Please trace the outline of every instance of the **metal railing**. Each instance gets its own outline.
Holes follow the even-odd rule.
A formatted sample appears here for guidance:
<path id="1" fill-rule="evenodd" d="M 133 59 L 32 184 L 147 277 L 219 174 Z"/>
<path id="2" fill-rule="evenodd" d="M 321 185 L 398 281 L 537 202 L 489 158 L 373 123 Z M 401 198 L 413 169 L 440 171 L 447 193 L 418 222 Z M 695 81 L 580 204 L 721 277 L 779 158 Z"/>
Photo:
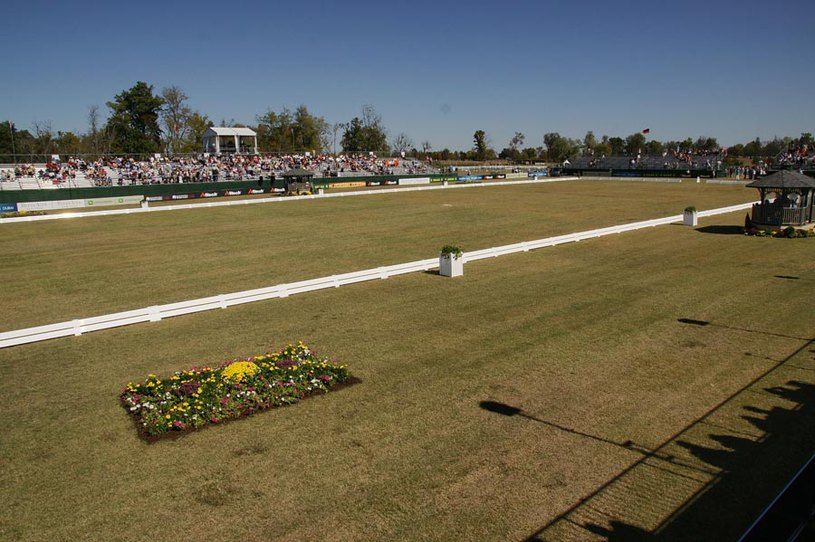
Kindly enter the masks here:
<path id="1" fill-rule="evenodd" d="M 773 204 L 760 203 L 753 206 L 752 211 L 752 220 L 757 223 L 761 224 L 776 225 L 803 225 L 810 221 L 812 212 L 811 208 L 803 207 L 783 207 Z"/>

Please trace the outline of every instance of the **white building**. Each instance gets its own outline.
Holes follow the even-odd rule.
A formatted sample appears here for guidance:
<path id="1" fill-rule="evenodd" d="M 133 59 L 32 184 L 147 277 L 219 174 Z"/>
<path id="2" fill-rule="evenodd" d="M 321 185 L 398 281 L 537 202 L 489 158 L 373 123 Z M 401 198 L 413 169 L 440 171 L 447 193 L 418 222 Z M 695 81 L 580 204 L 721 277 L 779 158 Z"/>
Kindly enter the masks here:
<path id="1" fill-rule="evenodd" d="M 258 153 L 256 132 L 249 128 L 241 127 L 209 127 L 203 135 L 203 152 L 208 153 L 220 154 L 227 153 L 256 154 Z"/>

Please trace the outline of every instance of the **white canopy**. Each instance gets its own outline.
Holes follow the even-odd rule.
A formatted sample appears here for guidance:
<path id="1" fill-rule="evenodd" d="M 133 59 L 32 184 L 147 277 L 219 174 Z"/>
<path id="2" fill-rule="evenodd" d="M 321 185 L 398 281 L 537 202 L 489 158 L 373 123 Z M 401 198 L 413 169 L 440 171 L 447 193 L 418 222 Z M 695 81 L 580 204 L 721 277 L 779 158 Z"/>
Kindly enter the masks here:
<path id="1" fill-rule="evenodd" d="M 256 132 L 250 128 L 242 127 L 210 127 L 205 132 L 203 136 L 203 151 L 216 154 L 229 153 L 258 154 Z"/>

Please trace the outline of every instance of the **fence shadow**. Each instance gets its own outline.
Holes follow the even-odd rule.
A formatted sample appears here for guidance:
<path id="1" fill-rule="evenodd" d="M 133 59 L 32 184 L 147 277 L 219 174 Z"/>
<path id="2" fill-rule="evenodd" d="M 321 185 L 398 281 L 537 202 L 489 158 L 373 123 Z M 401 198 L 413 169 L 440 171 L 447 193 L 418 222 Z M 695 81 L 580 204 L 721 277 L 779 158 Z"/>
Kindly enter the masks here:
<path id="1" fill-rule="evenodd" d="M 667 443 L 623 472 L 566 512 L 545 525 L 525 540 L 532 541 L 579 540 L 600 537 L 613 542 L 666 542 L 712 540 L 737 540 L 815 451 L 815 432 L 810 430 L 815 424 L 815 384 L 796 380 L 789 380 L 781 386 L 762 387 L 758 384 L 771 370 L 728 400 L 746 390 L 748 400 L 754 393 L 756 399 L 740 407 L 732 427 L 717 426 L 701 418 L 670 439 L 672 447 L 697 460 L 703 468 L 717 474 L 681 506 L 673 510 L 656 528 L 644 529 L 603 506 L 603 492 L 614 492 L 613 484 L 627 485 L 624 479 L 638 468 L 654 468 L 653 457 L 658 458 Z M 641 504 L 650 498 L 659 499 L 659 492 L 671 491 L 670 487 L 661 488 L 652 486 L 635 500 Z M 809 341 L 774 368 L 780 367 L 799 353 L 806 352 L 815 360 L 814 339 Z M 706 430 L 706 435 L 700 437 L 699 427 Z M 598 516 L 596 510 L 607 510 Z M 761 407 L 769 402 L 775 406 Z M 698 431 L 687 431 L 695 426 Z"/>
<path id="2" fill-rule="evenodd" d="M 796 381 L 789 381 L 783 387 L 769 388 L 763 390 L 793 402 L 796 406 L 789 408 L 774 407 L 768 411 L 745 407 L 741 417 L 766 436 L 758 441 L 738 436 L 717 434 L 710 435 L 710 439 L 721 445 L 714 448 L 681 441 L 676 443 L 707 464 L 722 469 L 723 473 L 715 483 L 689 507 L 665 526 L 653 539 L 663 541 L 700 539 L 700 533 L 711 540 L 736 540 L 810 457 L 815 449 L 815 435 L 809 430 L 815 423 L 815 385 Z M 623 537 L 609 536 L 609 540 L 623 540 Z"/>

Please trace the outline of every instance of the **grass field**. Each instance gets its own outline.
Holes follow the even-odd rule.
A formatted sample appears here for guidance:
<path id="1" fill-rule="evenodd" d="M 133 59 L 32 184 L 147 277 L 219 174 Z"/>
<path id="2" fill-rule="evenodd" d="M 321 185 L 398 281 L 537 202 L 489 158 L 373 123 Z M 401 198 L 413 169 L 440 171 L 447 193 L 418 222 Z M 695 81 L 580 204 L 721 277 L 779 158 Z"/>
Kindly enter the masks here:
<path id="1" fill-rule="evenodd" d="M 672 225 L 467 264 L 462 279 L 421 273 L 0 351 L 0 411 L 3 415 L 0 540 L 734 540 L 813 450 L 815 383 L 814 242 L 707 233 L 743 223 L 742 212 L 701 220 L 700 229 Z M 178 212 L 3 227 L 0 267 L 4 277 L 2 328 L 8 329 L 68 318 L 430 257 L 446 242 L 458 242 L 468 250 L 679 213 L 687 204 L 706 209 L 752 200 L 753 192 L 725 186 L 574 182 L 521 187 L 460 190 Z M 152 445 L 139 440 L 116 395 L 129 380 L 261 352 L 298 339 L 348 365 L 363 383 L 289 407 Z M 487 400 L 523 410 L 508 417 L 481 407 Z"/>
<path id="2" fill-rule="evenodd" d="M 469 188 L 308 201 L 299 201 L 162 212 L 149 216 L 118 216 L 4 224 L 0 238 L 0 271 L 4 276 L 3 310 L 0 314 L 0 331 L 32 326 L 272 285 L 433 257 L 444 244 L 455 243 L 472 250 L 681 213 L 688 204 L 704 209 L 753 200 L 755 192 L 742 187 L 698 185 L 694 183 L 649 186 L 639 183 L 568 182 L 514 187 Z"/>

